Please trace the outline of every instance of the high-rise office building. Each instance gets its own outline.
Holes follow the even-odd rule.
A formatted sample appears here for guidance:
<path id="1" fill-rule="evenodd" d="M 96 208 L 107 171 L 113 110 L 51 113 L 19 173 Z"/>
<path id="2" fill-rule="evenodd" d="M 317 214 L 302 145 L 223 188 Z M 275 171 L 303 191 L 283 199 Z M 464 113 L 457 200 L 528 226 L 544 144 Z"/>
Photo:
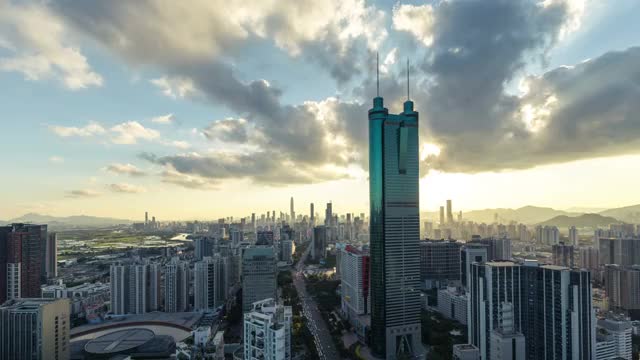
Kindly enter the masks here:
<path id="1" fill-rule="evenodd" d="M 0 306 L 0 359 L 61 360 L 69 359 L 70 353 L 70 304 L 69 299 L 22 298 L 8 301 Z"/>
<path id="2" fill-rule="evenodd" d="M 447 220 L 446 220 L 448 225 L 452 225 L 454 220 L 453 219 L 452 200 L 447 200 L 446 202 Z"/>
<path id="3" fill-rule="evenodd" d="M 273 247 L 263 246 L 258 246 L 245 249 L 242 259 L 242 271 L 243 311 L 247 311 L 251 310 L 252 304 L 255 302 L 270 298 L 274 299 L 277 298 L 277 265 Z"/>
<path id="4" fill-rule="evenodd" d="M 461 261 L 460 251 L 462 244 L 455 241 L 443 240 L 437 240 L 433 241 L 420 241 L 420 278 L 422 286 L 427 289 L 438 288 L 444 288 L 450 285 L 457 285 L 460 280 L 460 259 Z"/>
<path id="5" fill-rule="evenodd" d="M 315 260 L 319 260 L 325 257 L 325 254 L 328 241 L 327 237 L 328 235 L 327 226 L 316 226 L 313 230 L 312 244 L 311 253 L 311 257 Z"/>
<path id="6" fill-rule="evenodd" d="M 468 287 L 468 280 L 470 277 L 471 268 L 471 264 L 476 263 L 483 263 L 488 261 L 488 252 L 489 246 L 484 244 L 466 243 L 461 250 L 460 255 L 461 259 L 460 262 L 460 276 L 463 287 Z"/>
<path id="7" fill-rule="evenodd" d="M 258 231 L 257 233 L 255 246 L 256 245 L 272 246 L 274 243 L 274 235 L 273 231 L 262 230 L 264 231 Z"/>
<path id="8" fill-rule="evenodd" d="M 310 203 L 310 222 L 312 227 L 315 223 L 315 216 L 314 207 L 314 203 Z"/>
<path id="9" fill-rule="evenodd" d="M 294 199 L 295 198 L 291 197 L 290 202 L 290 210 L 291 224 L 295 224 L 296 216 L 295 217 L 294 203 Z"/>
<path id="10" fill-rule="evenodd" d="M 199 236 L 194 239 L 194 255 L 197 260 L 201 260 L 205 257 L 212 256 L 214 251 L 216 242 L 213 238 L 206 236 Z"/>
<path id="11" fill-rule="evenodd" d="M 444 206 L 440 206 L 439 211 L 439 227 L 442 229 L 445 225 L 445 211 Z"/>
<path id="12" fill-rule="evenodd" d="M 378 96 L 373 100 L 373 108 L 369 110 L 369 160 L 370 216 L 371 296 L 371 341 L 373 354 L 388 359 L 422 356 L 420 309 L 420 266 L 419 243 L 420 224 L 419 213 L 419 156 L 418 113 L 414 110 L 412 101 L 408 100 L 404 103 L 404 111 L 400 114 L 390 114 L 383 104 L 383 99 Z"/>
<path id="13" fill-rule="evenodd" d="M 333 216 L 332 207 L 332 203 L 330 202 L 326 204 L 325 215 L 325 226 L 329 226 L 328 227 L 332 226 Z"/>
<path id="14" fill-rule="evenodd" d="M 252 304 L 248 311 L 244 315 L 244 360 L 288 360 L 292 359 L 291 344 L 292 310 L 290 306 L 277 305 L 274 299 L 269 298 Z"/>
<path id="15" fill-rule="evenodd" d="M 490 337 L 491 354 L 492 359 L 501 360 L 526 360 L 525 342 L 525 338 L 523 334 L 514 330 L 513 307 L 510 303 L 502 303 L 499 307 L 500 318 L 497 328 L 492 331 Z"/>
<path id="16" fill-rule="evenodd" d="M 558 266 L 562 266 L 572 268 L 576 266 L 575 257 L 575 249 L 573 245 L 566 245 L 562 242 L 556 245 L 552 245 L 552 256 L 553 264 Z"/>
<path id="17" fill-rule="evenodd" d="M 489 262 L 485 263 L 472 263 L 468 286 L 469 290 L 468 317 L 468 341 L 479 348 L 482 360 L 492 360 L 490 348 L 490 336 L 493 330 L 497 328 L 501 315 L 499 305 L 505 303 L 511 304 L 519 313 L 521 298 L 518 290 L 520 283 L 520 267 L 512 262 Z M 517 331 L 520 322 L 514 325 Z M 519 322 L 519 315 L 515 320 Z"/>
<path id="18" fill-rule="evenodd" d="M 510 260 L 512 257 L 512 252 L 511 241 L 509 238 L 503 237 L 498 238 L 494 237 L 486 238 L 483 239 L 474 237 L 470 243 L 475 244 L 482 244 L 487 245 L 487 261 L 504 260 Z"/>
<path id="19" fill-rule="evenodd" d="M 229 264 L 227 258 L 217 255 L 213 257 L 206 257 L 201 261 L 194 264 L 194 310 L 201 311 L 214 310 L 219 306 L 223 305 L 227 297 L 228 282 L 227 277 L 229 274 Z"/>
<path id="20" fill-rule="evenodd" d="M 496 358 L 492 352 L 491 335 L 504 321 L 504 304 L 508 304 L 512 313 L 509 317 L 515 332 L 523 333 L 526 343 L 526 359 L 533 360 L 542 358 L 587 360 L 593 357 L 595 339 L 590 276 L 590 272 L 551 265 L 539 266 L 535 263 L 528 262 L 522 265 L 511 262 L 501 262 L 473 263 L 469 283 L 469 303 L 468 320 L 469 341 L 480 349 L 481 359 L 487 360 Z"/>
<path id="21" fill-rule="evenodd" d="M 244 232 L 240 229 L 235 229 L 235 228 L 230 231 L 230 237 L 231 243 L 233 246 L 237 246 L 244 241 Z"/>
<path id="22" fill-rule="evenodd" d="M 279 260 L 284 262 L 291 263 L 292 263 L 293 259 L 294 258 L 292 258 L 295 247 L 293 240 L 281 240 L 279 243 Z"/>
<path id="23" fill-rule="evenodd" d="M 575 226 L 571 226 L 569 229 L 569 245 L 571 245 L 578 248 L 579 244 L 578 232 Z"/>
<path id="24" fill-rule="evenodd" d="M 350 245 L 346 245 L 340 252 L 341 254 L 340 258 L 341 282 L 342 286 L 341 295 L 341 309 L 346 318 L 356 329 L 360 327 L 359 316 L 370 313 L 370 259 L 369 254 Z"/>
<path id="25" fill-rule="evenodd" d="M 190 276 L 188 263 L 181 261 L 177 258 L 173 258 L 169 263 L 165 265 L 164 290 L 164 312 L 185 312 L 189 307 L 189 282 Z"/>

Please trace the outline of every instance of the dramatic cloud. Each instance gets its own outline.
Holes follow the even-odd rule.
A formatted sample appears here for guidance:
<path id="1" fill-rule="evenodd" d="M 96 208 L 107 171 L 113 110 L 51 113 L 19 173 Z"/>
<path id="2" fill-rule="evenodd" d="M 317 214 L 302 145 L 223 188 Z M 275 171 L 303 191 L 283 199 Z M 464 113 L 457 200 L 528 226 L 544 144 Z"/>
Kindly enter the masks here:
<path id="1" fill-rule="evenodd" d="M 142 0 L 133 2 L 86 2 L 71 0 L 52 5 L 62 18 L 136 66 L 151 66 L 165 74 L 150 81 L 167 96 L 224 106 L 233 117 L 212 122 L 207 128 L 195 130 L 217 145 L 221 142 L 234 149 L 250 143 L 253 148 L 233 152 L 203 151 L 165 156 L 146 154 L 142 158 L 164 167 L 163 181 L 191 188 L 212 189 L 222 180 L 240 178 L 263 184 L 303 183 L 342 178 L 347 167 L 357 165 L 366 169 L 367 151 L 366 111 L 375 92 L 375 79 L 367 78 L 352 89 L 345 89 L 351 102 L 335 98 L 291 104 L 282 99 L 285 86 L 262 79 L 246 80 L 245 73 L 233 65 L 248 45 L 268 40 L 291 56 L 306 59 L 326 68 L 340 84 L 365 71 L 365 60 L 386 36 L 382 13 L 361 1 L 267 1 L 249 6 L 244 2 L 231 1 L 222 6 L 199 0 L 186 5 Z M 390 23 L 396 37 L 409 41 L 423 59 L 413 62 L 411 92 L 421 116 L 423 175 L 430 169 L 465 172 L 494 171 L 638 151 L 638 126 L 638 49 L 606 54 L 584 63 L 531 75 L 524 73 L 530 63 L 546 68 L 548 51 L 580 26 L 584 0 L 501 0 L 479 1 L 450 0 L 421 5 L 397 4 L 393 9 Z M 386 54 L 381 54 L 381 92 L 390 111 L 399 112 L 405 97 L 404 69 L 397 69 L 398 54 L 405 47 L 401 41 Z M 155 140 L 170 146 L 152 132 L 131 129 L 122 134 L 141 133 L 145 136 L 126 135 L 122 142 L 131 143 L 139 139 Z M 528 92 L 516 94 L 513 85 L 520 80 Z M 67 136 L 83 136 L 80 128 L 72 128 Z M 190 22 L 179 22 L 176 18 L 189 18 Z M 149 15 L 139 20 L 140 12 Z"/>
<path id="2" fill-rule="evenodd" d="M 113 192 L 120 193 L 130 193 L 128 194 L 142 193 L 146 192 L 146 189 L 142 187 L 133 185 L 132 184 L 122 183 L 117 183 L 113 184 L 110 184 L 106 186 Z"/>
<path id="3" fill-rule="evenodd" d="M 129 163 L 125 164 L 118 163 L 114 163 L 106 167 L 105 170 L 116 174 L 120 174 L 132 176 L 137 177 L 145 176 L 146 173 L 135 166 Z"/>
<path id="4" fill-rule="evenodd" d="M 159 124 L 171 124 L 174 120 L 174 115 L 172 114 L 165 114 L 167 115 L 163 115 L 155 117 L 151 119 L 151 122 Z"/>
<path id="5" fill-rule="evenodd" d="M 213 190 L 217 189 L 218 182 L 216 180 L 212 179 L 205 178 L 197 175 L 192 175 L 176 171 L 171 165 L 167 165 L 165 169 L 161 174 L 161 177 L 163 182 L 181 186 L 187 188 L 191 189 L 206 190 Z"/>
<path id="6" fill-rule="evenodd" d="M 39 80 L 49 78 L 59 79 L 68 88 L 73 90 L 102 85 L 103 81 L 102 77 L 93 71 L 88 63 L 86 58 L 77 47 L 69 44 L 63 39 L 68 39 L 68 32 L 64 23 L 44 6 L 39 4 L 18 5 L 11 1 L 0 1 L 0 34 L 4 35 L 0 43 L 0 49 L 4 48 L 9 50 L 9 55 L 0 57 L 0 70 L 21 72 L 27 80 Z"/>
<path id="7" fill-rule="evenodd" d="M 248 140 L 247 121 L 246 119 L 240 119 L 229 118 L 216 121 L 203 130 L 203 134 L 210 140 L 219 140 L 225 142 L 245 142 Z"/>
<path id="8" fill-rule="evenodd" d="M 507 84 L 517 78 L 523 69 L 526 57 L 536 53 L 542 56 L 564 34 L 575 27 L 575 1 L 548 1 L 543 5 L 526 1 L 475 2 L 453 1 L 439 3 L 434 9 L 434 38 L 432 50 L 422 65 L 424 72 L 430 76 L 428 84 L 421 89 L 426 101 L 417 104 L 427 121 L 425 129 L 431 140 L 442 148 L 439 156 L 429 156 L 425 165 L 447 171 L 472 172 L 529 168 L 538 165 L 637 151 L 639 134 L 637 105 L 632 99 L 638 96 L 639 75 L 638 50 L 634 48 L 620 53 L 606 54 L 594 60 L 571 67 L 552 70 L 540 76 L 528 76 L 522 85 L 530 90 L 524 95 L 509 94 Z"/>
<path id="9" fill-rule="evenodd" d="M 275 152 L 265 152 L 245 154 L 217 152 L 219 153 L 202 155 L 197 153 L 182 154 L 162 157 L 147 153 L 142 153 L 141 157 L 153 163 L 165 166 L 167 170 L 163 174 L 165 181 L 196 188 L 215 185 L 221 180 L 239 178 L 249 179 L 255 183 L 270 185 L 281 185 L 295 183 L 312 183 L 347 177 L 343 174 L 339 176 L 332 172 L 317 166 L 309 166 L 305 167 L 295 166 L 287 159 Z"/>
<path id="10" fill-rule="evenodd" d="M 405 31 L 411 33 L 418 40 L 426 46 L 430 46 L 433 42 L 433 29 L 434 20 L 433 7 L 427 4 L 418 6 L 410 5 L 403 5 L 397 4 L 393 10 L 393 29 L 400 31 Z"/>
<path id="11" fill-rule="evenodd" d="M 447 158 L 442 160 L 443 168 L 458 171 L 473 171 L 496 168 L 511 169 L 527 168 L 539 164 L 555 163 L 601 156 L 618 155 L 640 151 L 640 92 L 640 47 L 635 47 L 621 52 L 611 52 L 572 67 L 562 67 L 548 72 L 540 76 L 530 76 L 525 80 L 528 92 L 518 100 L 518 108 L 511 119 L 505 119 L 505 129 L 499 137 L 497 133 L 493 141 L 485 144 L 479 141 L 469 142 L 474 146 L 460 149 L 453 154 L 468 161 L 453 161 Z M 464 139 L 459 139 L 453 146 L 462 145 Z M 474 150 L 483 156 L 473 155 Z"/>
<path id="12" fill-rule="evenodd" d="M 146 128 L 137 121 L 131 121 L 114 126 L 110 129 L 114 134 L 111 141 L 116 144 L 136 144 L 138 140 L 153 140 L 159 138 L 160 134 L 158 131 L 152 129 Z"/>
<path id="13" fill-rule="evenodd" d="M 102 194 L 94 190 L 88 189 L 80 189 L 78 190 L 73 190 L 69 191 L 66 193 L 66 197 L 73 198 L 89 198 L 96 197 L 101 195 Z"/>
<path id="14" fill-rule="evenodd" d="M 367 6 L 364 0 L 329 0 L 325 1 L 303 0 L 270 0 L 255 2 L 232 0 L 223 3 L 205 0 L 190 1 L 187 5 L 179 2 L 144 0 L 129 2 L 89 2 L 78 0 L 56 2 L 53 7 L 59 15 L 128 59 L 138 63 L 149 64 L 161 63 L 174 66 L 237 55 L 240 50 L 256 39 L 269 41 L 293 57 L 302 56 L 327 68 L 337 79 L 346 80 L 360 70 L 353 63 L 355 53 L 377 48 L 387 35 L 384 25 L 384 14 L 371 6 Z M 190 81 L 182 77 L 170 78 L 166 77 L 154 81 L 168 96 L 183 97 Z M 351 72 L 342 70 L 347 67 Z"/>

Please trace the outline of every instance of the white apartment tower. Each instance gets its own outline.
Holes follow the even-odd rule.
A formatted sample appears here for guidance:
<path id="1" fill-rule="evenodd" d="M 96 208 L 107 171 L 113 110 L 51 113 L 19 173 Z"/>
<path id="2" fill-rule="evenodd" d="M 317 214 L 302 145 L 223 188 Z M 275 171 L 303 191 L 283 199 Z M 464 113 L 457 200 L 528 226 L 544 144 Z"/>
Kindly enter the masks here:
<path id="1" fill-rule="evenodd" d="M 189 269 L 188 264 L 174 257 L 170 263 L 165 266 L 165 281 L 164 304 L 164 312 L 182 312 L 187 311 L 188 307 Z"/>
<path id="2" fill-rule="evenodd" d="M 244 314 L 244 360 L 291 360 L 291 336 L 292 310 L 290 306 L 277 305 L 273 299 L 267 299 L 253 303 L 250 311 Z"/>
<path id="3" fill-rule="evenodd" d="M 206 257 L 201 261 L 196 263 L 194 269 L 194 310 L 201 311 L 212 310 L 223 304 L 227 297 L 227 277 L 229 274 L 229 265 L 226 257 L 214 256 L 216 257 Z"/>

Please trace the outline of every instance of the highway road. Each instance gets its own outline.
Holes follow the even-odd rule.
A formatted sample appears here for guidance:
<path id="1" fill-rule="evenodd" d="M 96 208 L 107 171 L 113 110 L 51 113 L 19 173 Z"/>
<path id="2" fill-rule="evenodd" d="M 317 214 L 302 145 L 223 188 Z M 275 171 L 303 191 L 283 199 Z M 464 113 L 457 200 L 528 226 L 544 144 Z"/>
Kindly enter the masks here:
<path id="1" fill-rule="evenodd" d="M 340 359 L 339 354 L 334 344 L 327 325 L 322 317 L 315 301 L 312 296 L 307 293 L 303 273 L 304 265 L 304 261 L 308 256 L 311 246 L 307 250 L 298 262 L 293 278 L 293 282 L 302 303 L 303 313 L 307 320 L 307 325 L 314 339 L 320 360 L 329 360 Z"/>

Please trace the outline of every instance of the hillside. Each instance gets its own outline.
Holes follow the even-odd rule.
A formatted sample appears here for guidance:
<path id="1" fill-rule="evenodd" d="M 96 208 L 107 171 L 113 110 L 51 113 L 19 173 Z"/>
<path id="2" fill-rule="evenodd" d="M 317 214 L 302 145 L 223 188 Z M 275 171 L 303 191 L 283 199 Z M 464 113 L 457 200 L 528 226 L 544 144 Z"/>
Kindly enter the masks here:
<path id="1" fill-rule="evenodd" d="M 80 215 L 76 216 L 60 217 L 45 215 L 34 213 L 30 213 L 7 221 L 10 223 L 32 223 L 47 224 L 54 227 L 96 227 L 111 226 L 121 224 L 132 224 L 131 220 Z"/>
<path id="2" fill-rule="evenodd" d="M 542 226 L 556 226 L 560 228 L 567 228 L 571 226 L 575 226 L 579 228 L 587 228 L 606 227 L 612 224 L 622 222 L 613 217 L 604 216 L 599 214 L 583 214 L 583 215 L 572 217 L 563 215 L 558 216 L 538 224 Z"/>
<path id="3" fill-rule="evenodd" d="M 498 218 L 499 222 L 506 223 L 513 221 L 529 224 L 533 224 L 547 220 L 557 216 L 563 215 L 568 216 L 577 214 L 551 208 L 531 206 L 526 206 L 516 209 L 507 209 L 501 208 L 470 211 L 462 214 L 464 218 L 472 221 L 490 223 L 494 222 L 495 214 L 498 214 Z"/>
<path id="4" fill-rule="evenodd" d="M 635 205 L 631 206 L 617 208 L 609 209 L 598 213 L 601 215 L 614 217 L 622 221 L 629 223 L 640 223 L 640 205 Z"/>

